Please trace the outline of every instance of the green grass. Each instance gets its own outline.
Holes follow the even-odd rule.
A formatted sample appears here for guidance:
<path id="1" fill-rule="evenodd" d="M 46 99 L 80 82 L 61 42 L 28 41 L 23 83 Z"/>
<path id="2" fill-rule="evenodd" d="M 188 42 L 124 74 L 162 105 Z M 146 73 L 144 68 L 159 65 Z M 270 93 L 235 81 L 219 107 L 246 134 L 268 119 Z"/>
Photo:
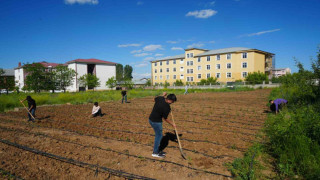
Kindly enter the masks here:
<path id="1" fill-rule="evenodd" d="M 121 100 L 122 96 L 120 91 L 109 90 L 111 91 L 94 91 L 96 92 L 90 91 L 85 92 L 63 93 L 24 93 L 16 94 L 18 93 L 6 94 L 0 94 L 0 113 L 5 111 L 14 109 L 16 107 L 23 107 L 19 100 L 20 99 L 25 99 L 27 95 L 29 95 L 36 100 L 37 105 L 43 105 L 64 104 L 68 103 L 75 104 L 91 103 L 95 102 L 110 101 L 116 101 Z M 128 90 L 128 100 L 135 98 L 140 98 L 150 96 L 155 96 L 160 95 L 164 92 L 177 94 L 183 94 L 185 90 L 183 89 L 162 89 L 154 90 L 138 89 Z M 245 88 L 227 89 L 188 89 L 189 93 L 214 92 L 223 92 L 246 91 L 253 90 L 252 88 L 248 88 L 244 87 Z"/>

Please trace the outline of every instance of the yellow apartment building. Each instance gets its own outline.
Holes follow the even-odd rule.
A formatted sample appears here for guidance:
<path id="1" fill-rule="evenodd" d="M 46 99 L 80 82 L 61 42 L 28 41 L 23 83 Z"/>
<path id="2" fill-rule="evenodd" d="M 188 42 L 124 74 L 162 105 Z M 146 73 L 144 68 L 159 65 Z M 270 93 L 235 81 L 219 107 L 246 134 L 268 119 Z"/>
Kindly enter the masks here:
<path id="1" fill-rule="evenodd" d="M 151 62 L 151 77 L 153 85 L 160 84 L 164 84 L 166 80 L 171 86 L 176 80 L 180 80 L 184 83 L 194 84 L 198 82 L 202 79 L 206 79 L 209 77 L 216 77 L 218 82 L 222 83 L 233 82 L 237 80 L 244 80 L 248 73 L 261 71 L 261 72 L 267 73 L 271 79 L 272 72 L 275 63 L 274 58 L 274 54 L 262 50 L 239 47 L 210 50 L 194 48 L 185 49 L 185 53 L 178 55 L 152 61 Z"/>

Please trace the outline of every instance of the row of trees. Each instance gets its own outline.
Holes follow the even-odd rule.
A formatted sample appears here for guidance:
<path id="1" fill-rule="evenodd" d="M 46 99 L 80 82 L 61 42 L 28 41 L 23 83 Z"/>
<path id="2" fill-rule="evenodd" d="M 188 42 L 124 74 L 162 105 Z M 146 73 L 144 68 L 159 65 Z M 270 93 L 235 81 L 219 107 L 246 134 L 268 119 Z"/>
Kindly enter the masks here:
<path id="1" fill-rule="evenodd" d="M 5 89 L 7 93 L 10 91 L 14 90 L 15 86 L 15 84 L 14 77 L 10 76 L 4 76 L 5 72 L 1 67 L 0 70 L 0 89 Z M 1 90 L 0 93 L 1 95 Z"/>

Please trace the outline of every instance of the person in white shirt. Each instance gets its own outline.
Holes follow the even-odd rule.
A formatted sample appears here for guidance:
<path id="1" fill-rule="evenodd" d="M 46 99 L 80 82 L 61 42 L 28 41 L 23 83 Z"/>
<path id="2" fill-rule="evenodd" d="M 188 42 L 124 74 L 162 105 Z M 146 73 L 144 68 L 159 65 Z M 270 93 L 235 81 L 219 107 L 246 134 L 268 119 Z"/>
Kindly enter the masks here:
<path id="1" fill-rule="evenodd" d="M 100 106 L 98 106 L 98 102 L 95 102 L 92 110 L 92 117 L 101 116 L 101 118 L 103 114 L 102 114 Z"/>

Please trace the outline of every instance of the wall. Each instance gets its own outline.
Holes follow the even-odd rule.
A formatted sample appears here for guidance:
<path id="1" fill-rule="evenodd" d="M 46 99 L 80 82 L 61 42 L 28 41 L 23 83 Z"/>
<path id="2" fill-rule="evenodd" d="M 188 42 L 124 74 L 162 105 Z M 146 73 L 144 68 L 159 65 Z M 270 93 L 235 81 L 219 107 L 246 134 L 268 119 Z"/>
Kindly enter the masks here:
<path id="1" fill-rule="evenodd" d="M 116 66 L 114 65 L 101 64 L 97 64 L 96 67 L 96 75 L 99 79 L 100 81 L 100 87 L 95 88 L 98 90 L 102 90 L 109 89 L 106 85 L 107 80 L 112 77 L 114 76 L 115 78 L 116 74 Z"/>
<path id="2" fill-rule="evenodd" d="M 18 85 L 20 90 L 23 88 L 24 84 L 24 72 L 23 68 L 19 68 L 14 70 L 15 76 L 15 83 L 17 87 Z M 20 75 L 20 79 L 19 81 L 19 77 Z"/>

